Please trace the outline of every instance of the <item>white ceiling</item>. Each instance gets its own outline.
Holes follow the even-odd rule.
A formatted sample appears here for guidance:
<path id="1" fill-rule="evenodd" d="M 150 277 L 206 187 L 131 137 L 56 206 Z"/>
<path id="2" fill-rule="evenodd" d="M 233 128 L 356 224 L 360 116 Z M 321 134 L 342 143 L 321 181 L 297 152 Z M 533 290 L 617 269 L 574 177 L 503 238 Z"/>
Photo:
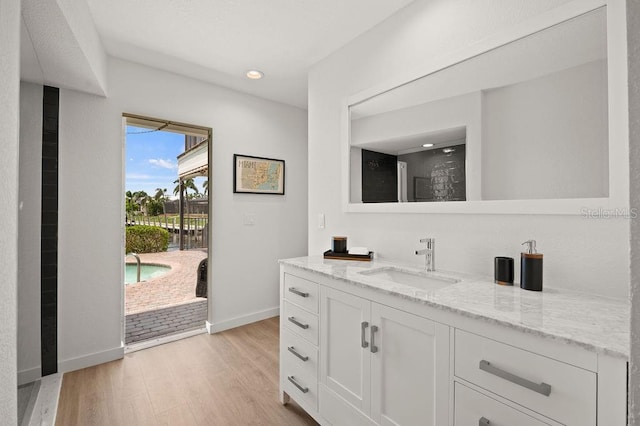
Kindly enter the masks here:
<path id="1" fill-rule="evenodd" d="M 108 54 L 225 86 L 303 108 L 307 107 L 307 74 L 309 67 L 399 10 L 414 0 L 154 0 L 86 0 L 100 36 Z M 264 71 L 265 78 L 258 81 L 247 80 L 244 74 L 247 70 L 255 68 Z"/>
<path id="2" fill-rule="evenodd" d="M 415 152 L 441 148 L 454 145 L 466 144 L 466 126 L 442 129 L 411 135 L 406 135 L 371 141 L 360 142 L 356 144 L 352 143 L 353 147 L 376 151 L 392 155 L 400 155 Z M 421 145 L 429 143 L 434 144 L 433 148 L 425 148 Z"/>

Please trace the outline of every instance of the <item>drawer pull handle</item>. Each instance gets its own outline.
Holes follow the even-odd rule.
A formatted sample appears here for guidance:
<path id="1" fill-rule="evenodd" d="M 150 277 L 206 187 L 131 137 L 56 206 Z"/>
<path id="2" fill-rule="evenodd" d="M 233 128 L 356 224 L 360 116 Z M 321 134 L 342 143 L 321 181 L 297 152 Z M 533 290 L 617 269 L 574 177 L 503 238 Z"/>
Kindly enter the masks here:
<path id="1" fill-rule="evenodd" d="M 371 353 L 376 353 L 378 352 L 378 348 L 375 344 L 375 334 L 378 330 L 378 327 L 376 326 L 371 326 L 371 347 L 370 349 Z"/>
<path id="2" fill-rule="evenodd" d="M 291 346 L 287 348 L 289 352 L 290 352 L 304 362 L 308 361 L 309 357 L 308 356 L 304 356 L 297 352 L 293 346 Z"/>
<path id="3" fill-rule="evenodd" d="M 518 385 L 526 388 L 545 396 L 549 396 L 551 392 L 551 387 L 549 384 L 543 383 L 538 384 L 513 374 L 494 366 L 489 362 L 485 360 L 481 360 L 479 364 L 480 369 L 486 372 L 494 375 Z"/>
<path id="4" fill-rule="evenodd" d="M 297 388 L 298 388 L 301 392 L 306 393 L 310 390 L 306 387 L 304 387 L 297 383 L 294 376 L 288 376 L 288 380 Z"/>
<path id="5" fill-rule="evenodd" d="M 489 426 L 491 424 L 489 420 L 487 418 L 483 417 L 482 416 L 479 420 L 479 426 Z"/>
<path id="6" fill-rule="evenodd" d="M 370 345 L 369 344 L 366 340 L 365 333 L 366 328 L 369 326 L 369 323 L 365 321 L 361 323 L 361 346 L 362 348 L 366 348 Z"/>
<path id="7" fill-rule="evenodd" d="M 300 291 L 294 288 L 295 287 L 291 287 L 287 290 L 290 292 L 305 298 L 308 297 L 309 297 L 309 293 Z"/>
<path id="8" fill-rule="evenodd" d="M 293 317 L 288 317 L 288 320 L 299 327 L 303 329 L 308 329 L 309 327 L 309 325 L 308 324 L 304 324 L 298 321 Z"/>

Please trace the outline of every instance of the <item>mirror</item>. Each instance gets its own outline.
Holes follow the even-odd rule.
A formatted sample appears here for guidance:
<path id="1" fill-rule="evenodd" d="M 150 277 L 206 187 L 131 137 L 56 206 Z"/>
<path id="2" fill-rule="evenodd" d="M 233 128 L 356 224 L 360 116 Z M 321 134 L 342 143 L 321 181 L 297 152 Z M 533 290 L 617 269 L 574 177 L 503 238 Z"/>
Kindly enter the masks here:
<path id="1" fill-rule="evenodd" d="M 498 47 L 392 89 L 349 105 L 349 203 L 453 203 L 493 200 L 542 200 L 607 198 L 610 194 L 607 29 L 606 7 L 602 7 Z"/>

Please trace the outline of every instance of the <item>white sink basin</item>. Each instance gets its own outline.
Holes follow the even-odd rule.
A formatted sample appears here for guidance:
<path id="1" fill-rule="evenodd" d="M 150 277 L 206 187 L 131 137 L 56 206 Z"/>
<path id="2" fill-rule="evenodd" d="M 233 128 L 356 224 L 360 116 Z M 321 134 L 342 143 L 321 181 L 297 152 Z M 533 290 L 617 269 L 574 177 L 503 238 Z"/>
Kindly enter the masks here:
<path id="1" fill-rule="evenodd" d="M 360 274 L 399 284 L 415 287 L 424 290 L 437 290 L 459 282 L 460 280 L 454 278 L 438 275 L 428 272 L 423 272 L 411 271 L 393 267 L 384 267 L 360 272 Z"/>

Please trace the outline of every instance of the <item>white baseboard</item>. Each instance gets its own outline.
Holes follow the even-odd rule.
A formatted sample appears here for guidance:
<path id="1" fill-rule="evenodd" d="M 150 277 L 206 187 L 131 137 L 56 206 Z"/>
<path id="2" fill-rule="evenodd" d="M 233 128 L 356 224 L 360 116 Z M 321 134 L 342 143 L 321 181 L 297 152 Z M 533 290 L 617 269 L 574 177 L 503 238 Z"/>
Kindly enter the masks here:
<path id="1" fill-rule="evenodd" d="M 69 372 L 108 362 L 124 358 L 124 346 L 119 347 L 96 353 L 79 357 L 61 361 L 58 364 L 58 371 L 62 373 Z"/>
<path id="2" fill-rule="evenodd" d="M 212 334 L 234 328 L 277 316 L 279 315 L 279 307 L 273 308 L 238 317 L 214 323 L 207 321 L 206 323 L 207 333 Z"/>
<path id="3" fill-rule="evenodd" d="M 41 378 L 42 369 L 41 366 L 38 366 L 33 368 L 20 371 L 19 370 L 17 378 L 18 380 L 18 386 L 29 383 L 33 382 Z"/>

